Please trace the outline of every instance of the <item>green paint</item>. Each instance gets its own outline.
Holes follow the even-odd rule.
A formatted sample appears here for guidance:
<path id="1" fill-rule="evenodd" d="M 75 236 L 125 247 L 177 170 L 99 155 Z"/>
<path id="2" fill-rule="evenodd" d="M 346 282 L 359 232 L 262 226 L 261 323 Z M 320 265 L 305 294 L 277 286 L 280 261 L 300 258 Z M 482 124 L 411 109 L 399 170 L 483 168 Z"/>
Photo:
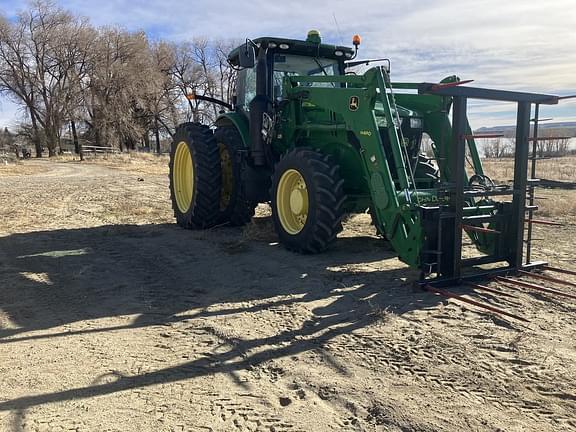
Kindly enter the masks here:
<path id="1" fill-rule="evenodd" d="M 440 170 L 442 181 L 448 182 L 454 179 L 450 170 L 452 158 L 452 129 L 449 116 L 452 99 L 437 96 L 416 94 L 418 85 L 414 83 L 392 83 L 386 71 L 375 66 L 362 75 L 308 76 L 284 76 L 282 83 L 281 96 L 275 105 L 275 127 L 271 144 L 271 154 L 278 159 L 282 154 L 295 147 L 311 147 L 333 156 L 339 165 L 348 200 L 345 206 L 349 212 L 363 212 L 370 206 L 374 215 L 375 222 L 404 262 L 415 267 L 419 266 L 424 236 L 420 219 L 419 206 L 435 206 L 446 203 L 446 198 L 438 196 L 438 182 L 418 172 L 412 177 L 410 169 L 419 153 L 421 133 L 427 133 L 433 141 L 433 151 Z M 342 68 L 345 54 L 348 58 L 353 54 L 351 49 L 321 44 L 320 35 L 311 31 L 306 41 L 284 40 L 276 38 L 262 38 L 254 41 L 259 43 L 290 46 L 286 50 L 274 52 L 338 60 Z M 246 148 L 250 149 L 248 115 L 240 110 L 224 114 L 217 120 L 216 125 L 234 125 L 240 132 Z M 502 244 L 491 234 L 472 233 L 468 235 L 481 251 L 503 253 Z M 482 201 L 482 208 L 470 198 L 467 202 L 466 215 L 482 215 L 496 210 L 489 208 L 493 201 Z M 467 142 L 475 174 L 484 174 L 475 141 L 469 138 Z M 234 65 L 240 47 L 230 54 L 229 58 Z M 458 78 L 452 75 L 441 82 L 456 82 Z"/>

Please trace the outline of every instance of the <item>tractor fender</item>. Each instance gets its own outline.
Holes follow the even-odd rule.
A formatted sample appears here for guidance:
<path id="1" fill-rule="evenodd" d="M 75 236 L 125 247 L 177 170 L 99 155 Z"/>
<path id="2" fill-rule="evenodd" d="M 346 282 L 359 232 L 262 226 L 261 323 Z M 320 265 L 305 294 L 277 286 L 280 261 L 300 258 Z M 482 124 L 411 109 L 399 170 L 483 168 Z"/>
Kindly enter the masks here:
<path id="1" fill-rule="evenodd" d="M 215 126 L 220 127 L 229 127 L 233 126 L 237 129 L 241 137 L 243 146 L 248 149 L 250 144 L 249 131 L 249 122 L 247 117 L 245 114 L 237 112 L 227 112 L 219 116 L 215 122 Z"/>

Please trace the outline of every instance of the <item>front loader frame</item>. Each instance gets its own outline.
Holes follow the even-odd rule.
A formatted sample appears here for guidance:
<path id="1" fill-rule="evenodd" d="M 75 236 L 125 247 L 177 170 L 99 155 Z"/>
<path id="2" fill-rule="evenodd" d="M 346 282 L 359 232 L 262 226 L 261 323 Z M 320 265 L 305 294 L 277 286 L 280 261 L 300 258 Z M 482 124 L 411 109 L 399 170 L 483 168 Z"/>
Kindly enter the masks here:
<path id="1" fill-rule="evenodd" d="M 331 77 L 287 77 L 287 99 L 295 102 L 294 122 L 296 131 L 307 133 L 314 130 L 344 130 L 352 134 L 361 157 L 371 196 L 373 214 L 377 223 L 403 261 L 421 269 L 421 283 L 448 284 L 458 283 L 464 278 L 486 277 L 486 273 L 506 273 L 541 265 L 545 262 L 523 262 L 525 220 L 528 211 L 531 224 L 533 206 L 526 206 L 526 196 L 528 185 L 535 181 L 533 169 L 531 179 L 527 177 L 532 104 L 558 104 L 559 97 L 551 95 L 504 91 L 462 86 L 455 80 L 443 84 L 421 83 L 391 83 L 386 72 L 379 68 L 373 68 L 363 76 Z M 517 103 L 516 144 L 514 158 L 514 177 L 512 187 L 495 186 L 481 191 L 470 187 L 465 167 L 467 148 L 470 155 L 475 176 L 484 174 L 474 139 L 467 117 L 467 99 L 478 99 L 511 102 Z M 436 144 L 435 151 L 441 174 L 441 182 L 435 189 L 417 189 L 407 167 L 401 150 L 403 145 L 394 123 L 393 113 L 397 111 L 395 97 L 410 104 L 422 104 L 424 119 L 432 129 L 430 133 Z M 316 123 L 302 120 L 299 108 L 304 102 L 337 113 L 335 120 L 328 123 Z M 372 109 L 377 99 L 383 104 L 391 148 L 391 158 L 386 158 Z M 471 258 L 462 258 L 463 230 L 484 255 Z M 348 87 L 320 88 L 301 86 L 313 82 L 346 83 Z M 476 269 L 476 274 L 465 274 L 464 269 L 485 264 L 500 264 L 489 271 Z M 417 90 L 418 94 L 394 94 L 393 89 Z M 392 178 L 389 163 L 393 163 L 397 174 L 396 183 Z M 425 201 L 428 196 L 436 198 L 437 206 Z M 512 198 L 501 202 L 491 200 L 496 196 Z M 347 101 L 354 101 L 358 106 L 351 110 Z M 452 122 L 447 116 L 452 107 Z M 419 205 L 421 199 L 427 204 Z M 483 205 L 488 200 L 491 205 Z"/>
<path id="2" fill-rule="evenodd" d="M 429 207 L 423 210 L 424 227 L 439 230 L 437 248 L 427 256 L 437 256 L 436 263 L 422 262 L 422 283 L 428 284 L 447 285 L 459 283 L 464 279 L 484 278 L 487 274 L 506 273 L 514 273 L 519 270 L 544 266 L 546 262 L 531 262 L 529 253 L 524 263 L 524 244 L 530 251 L 531 243 L 531 234 L 526 241 L 524 232 L 527 221 L 531 227 L 534 206 L 526 206 L 526 194 L 530 191 L 532 197 L 536 164 L 532 163 L 531 178 L 528 178 L 529 142 L 537 140 L 538 109 L 540 104 L 557 104 L 560 97 L 551 95 L 505 91 L 459 86 L 441 86 L 429 83 L 423 83 L 418 86 L 419 94 L 429 94 L 453 98 L 452 125 L 450 171 L 453 175 L 450 182 L 442 186 L 449 199 L 447 206 Z M 471 138 L 467 118 L 467 99 L 476 99 L 513 102 L 517 104 L 517 115 L 514 160 L 514 176 L 512 188 L 487 190 L 479 192 L 470 190 L 465 182 L 466 144 Z M 506 219 L 508 226 L 506 242 L 508 246 L 504 254 L 495 251 L 484 256 L 466 259 L 462 258 L 462 238 L 463 226 L 473 223 L 495 222 L 498 218 L 499 214 L 488 214 L 476 216 L 466 216 L 463 211 L 468 199 L 479 197 L 508 196 L 512 198 L 509 215 Z M 464 268 L 484 264 L 492 264 L 505 262 L 507 266 L 467 276 L 463 272 Z M 425 267 L 432 264 L 437 268 L 437 278 L 424 281 Z M 534 136 L 530 138 L 531 108 L 535 104 Z M 493 230 L 493 235 L 502 235 L 499 231 Z M 532 157 L 537 157 L 534 151 Z"/>

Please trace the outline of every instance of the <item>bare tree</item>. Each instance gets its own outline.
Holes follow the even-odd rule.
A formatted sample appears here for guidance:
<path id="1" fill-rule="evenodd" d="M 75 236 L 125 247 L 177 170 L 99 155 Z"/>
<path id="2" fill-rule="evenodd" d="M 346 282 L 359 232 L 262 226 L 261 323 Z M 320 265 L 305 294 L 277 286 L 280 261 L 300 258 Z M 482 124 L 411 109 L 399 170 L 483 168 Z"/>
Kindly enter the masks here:
<path id="1" fill-rule="evenodd" d="M 498 138 L 490 139 L 486 139 L 483 144 L 484 156 L 487 158 L 498 158 L 507 157 L 513 154 L 513 144 L 510 138 L 502 138 Z"/>
<path id="2" fill-rule="evenodd" d="M 234 48 L 240 44 L 240 41 L 230 40 L 225 41 L 221 40 L 216 40 L 214 43 L 219 79 L 219 95 L 221 99 L 230 104 L 232 103 L 236 88 L 236 83 L 238 74 L 238 70 L 232 67 L 228 62 L 228 53 Z"/>
<path id="3" fill-rule="evenodd" d="M 237 71 L 228 64 L 227 59 L 228 52 L 232 49 L 234 42 L 221 40 L 211 41 L 205 38 L 198 38 L 189 43 L 183 43 L 175 46 L 175 60 L 171 70 L 174 84 L 180 91 L 190 110 L 192 120 L 209 123 L 215 120 L 219 113 L 219 107 L 214 104 L 210 104 L 197 99 L 186 99 L 187 95 L 194 94 L 206 95 L 230 103 L 234 92 L 237 75 Z"/>
<path id="4" fill-rule="evenodd" d="M 2 131 L 0 131 L 0 149 L 7 150 L 15 152 L 15 156 L 18 158 L 19 157 L 18 148 L 16 144 L 16 139 L 15 135 L 10 132 L 7 127 Z"/>
<path id="5" fill-rule="evenodd" d="M 88 83 L 84 99 L 88 117 L 87 122 L 92 130 L 97 145 L 117 146 L 128 149 L 134 149 L 137 141 L 144 135 L 148 125 L 145 113 L 145 104 L 142 96 L 152 84 L 149 80 L 150 63 L 148 53 L 148 42 L 144 33 L 131 34 L 118 29 L 108 28 L 100 30 L 88 67 Z"/>
<path id="6" fill-rule="evenodd" d="M 181 94 L 181 100 L 185 101 L 189 109 L 186 120 L 200 121 L 201 100 L 187 98 L 188 94 L 202 93 L 202 83 L 204 82 L 202 69 L 195 59 L 195 52 L 193 44 L 186 42 L 174 46 L 175 57 L 171 68 L 171 72 L 174 84 Z M 186 107 L 180 107 L 181 109 Z"/>
<path id="7" fill-rule="evenodd" d="M 5 18 L 0 17 L 0 92 L 9 96 L 16 102 L 24 106 L 28 113 L 31 121 L 32 127 L 31 139 L 34 144 L 36 152 L 36 157 L 42 157 L 42 147 L 39 134 L 36 110 L 35 89 L 33 85 L 34 73 L 30 66 L 31 60 L 30 56 L 26 49 L 26 35 L 27 30 L 22 20 L 18 20 L 14 25 L 10 24 Z"/>
<path id="8" fill-rule="evenodd" d="M 56 154 L 63 130 L 70 130 L 77 154 L 82 152 L 79 138 L 81 134 L 93 139 L 98 146 L 116 146 L 123 150 L 135 149 L 142 141 L 149 149 L 150 133 L 155 136 L 156 150 L 160 151 L 161 136 L 170 136 L 178 123 L 190 120 L 211 123 L 220 113 L 220 106 L 200 100 L 186 98 L 191 93 L 205 95 L 231 103 L 235 86 L 236 70 L 227 63 L 227 55 L 234 42 L 199 38 L 190 43 L 170 44 L 161 41 L 151 43 L 143 32 L 133 33 L 111 27 L 95 29 L 84 19 L 75 16 L 57 6 L 50 0 L 35 0 L 26 11 L 21 12 L 13 22 L 0 18 L 0 93 L 7 95 L 26 111 L 30 123 L 26 133 L 34 144 L 38 158 L 42 155 L 43 147 L 47 146 L 50 157 Z"/>
<path id="9" fill-rule="evenodd" d="M 4 90 L 10 93 L 15 100 L 25 106 L 29 115 L 32 125 L 37 156 L 41 156 L 42 150 L 38 138 L 38 129 L 42 128 L 46 136 L 46 143 L 50 156 L 55 155 L 59 144 L 61 127 L 66 119 L 79 103 L 77 84 L 85 64 L 90 42 L 88 35 L 91 30 L 86 20 L 79 19 L 48 1 L 39 0 L 33 3 L 31 9 L 20 13 L 14 24 L 4 22 L 0 29 L 0 80 Z"/>
<path id="10" fill-rule="evenodd" d="M 170 136 L 177 123 L 178 116 L 175 108 L 180 95 L 178 89 L 172 77 L 171 72 L 175 59 L 175 53 L 172 45 L 160 42 L 161 43 L 152 44 L 150 48 L 151 63 L 149 73 L 148 85 L 143 95 L 146 110 L 149 116 L 149 128 L 154 132 L 156 144 L 156 150 L 158 154 L 161 150 L 160 141 L 161 129 Z"/>
<path id="11" fill-rule="evenodd" d="M 569 152 L 569 144 L 570 138 L 565 136 L 561 136 L 563 131 L 556 129 L 544 129 L 540 134 L 542 139 L 538 141 L 537 145 L 538 157 L 566 156 Z"/>

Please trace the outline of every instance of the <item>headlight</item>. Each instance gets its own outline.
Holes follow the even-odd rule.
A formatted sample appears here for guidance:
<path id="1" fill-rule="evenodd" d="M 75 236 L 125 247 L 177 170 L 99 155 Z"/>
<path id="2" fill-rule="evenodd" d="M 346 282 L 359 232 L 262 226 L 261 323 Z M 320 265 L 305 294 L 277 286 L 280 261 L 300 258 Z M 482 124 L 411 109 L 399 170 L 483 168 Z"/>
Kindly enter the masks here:
<path id="1" fill-rule="evenodd" d="M 277 44 L 273 42 L 269 42 L 268 44 L 268 48 L 273 49 L 277 47 Z"/>
<path id="2" fill-rule="evenodd" d="M 281 43 L 279 46 L 279 48 L 285 50 L 289 49 L 289 45 L 285 43 Z"/>
<path id="3" fill-rule="evenodd" d="M 420 118 L 410 118 L 410 128 L 413 129 L 421 129 L 422 127 L 422 119 Z"/>
<path id="4" fill-rule="evenodd" d="M 340 50 L 336 50 L 334 54 L 339 57 L 343 56 L 344 54 L 344 52 Z"/>

